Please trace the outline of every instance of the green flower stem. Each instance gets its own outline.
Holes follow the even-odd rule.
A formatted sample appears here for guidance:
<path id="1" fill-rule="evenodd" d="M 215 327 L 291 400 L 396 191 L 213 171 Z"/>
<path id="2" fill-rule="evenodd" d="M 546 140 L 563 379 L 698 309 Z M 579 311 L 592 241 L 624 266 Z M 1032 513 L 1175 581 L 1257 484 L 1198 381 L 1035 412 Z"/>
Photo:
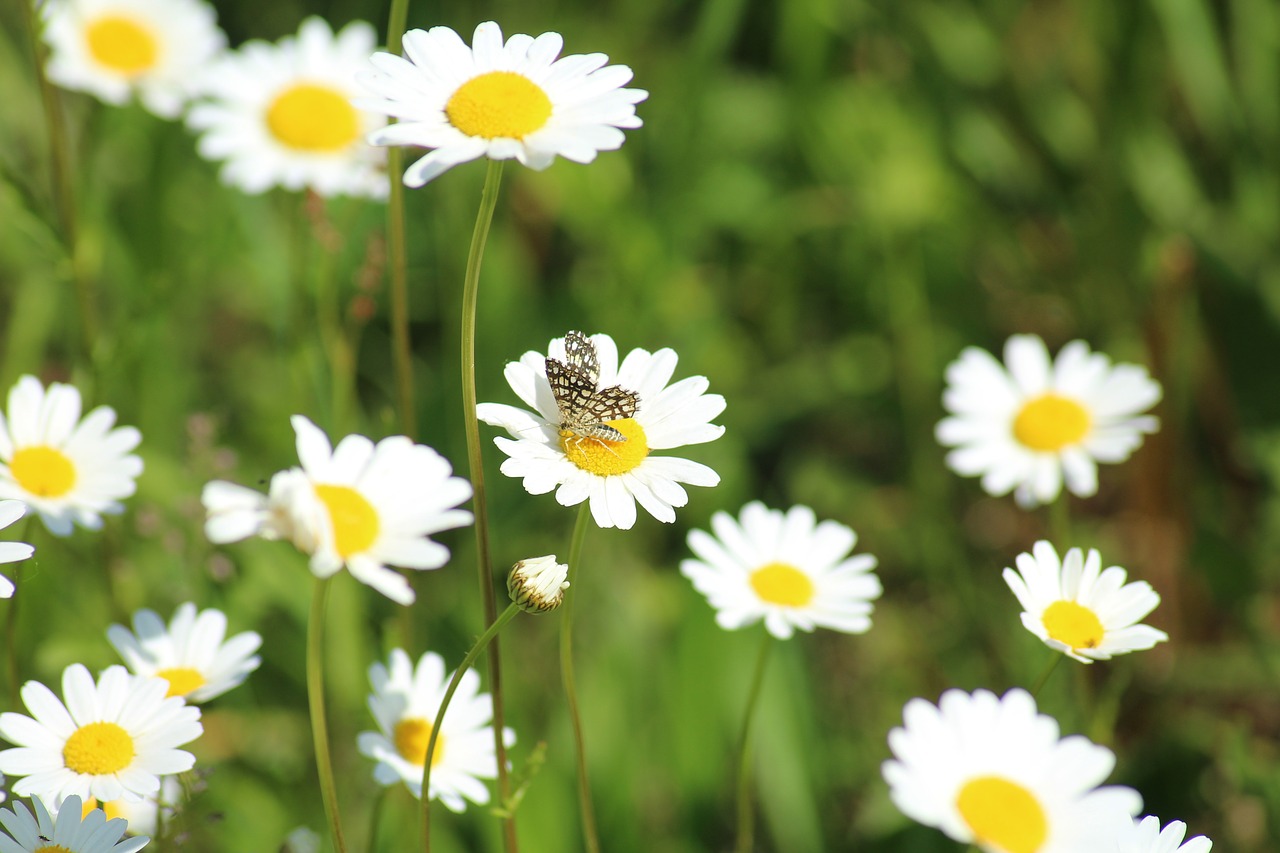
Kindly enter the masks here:
<path id="1" fill-rule="evenodd" d="M 447 688 L 433 722 L 424 760 L 422 783 L 422 824 L 424 844 L 424 853 L 430 853 L 430 790 L 429 783 L 437 739 L 443 724 L 445 713 L 464 674 L 471 668 L 481 651 L 488 647 L 502 629 L 521 609 L 513 602 L 488 628 L 476 642 L 456 670 Z M 504 732 L 494 724 L 500 740 Z"/>
<path id="2" fill-rule="evenodd" d="M 480 270 L 501 182 L 502 161 L 488 160 L 488 167 L 468 257 L 463 290 L 461 349 L 463 412 L 475 518 L 477 566 L 486 630 L 495 623 L 497 613 L 489 545 L 488 522 L 482 451 L 477 412 L 475 334 Z M 506 802 L 511 792 L 503 735 L 505 719 L 499 642 L 490 645 L 488 656 L 490 682 L 493 702 L 495 753 L 498 765 L 498 787 L 500 800 Z M 517 843 L 514 814 L 504 817 L 504 849 L 509 853 L 516 851 Z"/>
<path id="3" fill-rule="evenodd" d="M 336 787 L 330 753 L 325 708 L 323 677 L 323 649 L 325 608 L 331 578 L 316 578 L 308 623 L 306 672 L 311 724 L 318 775 L 323 804 L 330 823 L 336 853 L 346 853 L 336 794 Z"/>
<path id="4" fill-rule="evenodd" d="M 750 730 L 760 695 L 769 654 L 773 646 L 772 635 L 766 630 L 763 635 L 751 683 L 738 744 L 739 761 L 737 787 L 737 839 L 735 847 L 735 853 L 748 853 L 753 849 L 754 827 L 751 799 L 751 751 Z"/>
<path id="5" fill-rule="evenodd" d="M 1035 683 L 1030 692 L 1033 697 L 1037 697 L 1046 684 L 1053 673 L 1066 655 L 1050 649 L 1052 657 L 1050 662 Z"/>
<path id="6" fill-rule="evenodd" d="M 568 561 L 568 585 L 562 604 L 560 648 L 562 678 L 573 729 L 578 770 L 578 782 L 580 807 L 584 844 L 588 853 L 599 853 L 600 849 L 590 789 L 585 752 L 585 744 L 575 682 L 572 652 L 572 611 L 577 583 L 575 579 L 590 518 L 589 502 L 582 502 L 572 535 Z"/>
<path id="7" fill-rule="evenodd" d="M 1070 508 L 1064 486 L 1063 492 L 1049 506 L 1049 533 L 1054 541 L 1055 548 L 1061 556 L 1065 556 L 1066 551 L 1075 545 L 1071 538 Z"/>
<path id="8" fill-rule="evenodd" d="M 404 205 L 405 188 L 402 182 L 403 166 L 403 150 L 398 146 L 389 146 L 387 150 L 387 167 L 390 188 L 387 225 L 388 241 L 388 261 L 391 283 L 391 310 L 392 348 L 397 404 L 403 434 L 416 439 L 416 410 L 413 389 L 413 375 L 409 321 L 406 236 Z M 392 0 L 386 42 L 388 52 L 399 56 L 402 48 L 402 38 L 406 25 L 409 0 Z M 389 124 L 397 120 L 390 118 Z"/>

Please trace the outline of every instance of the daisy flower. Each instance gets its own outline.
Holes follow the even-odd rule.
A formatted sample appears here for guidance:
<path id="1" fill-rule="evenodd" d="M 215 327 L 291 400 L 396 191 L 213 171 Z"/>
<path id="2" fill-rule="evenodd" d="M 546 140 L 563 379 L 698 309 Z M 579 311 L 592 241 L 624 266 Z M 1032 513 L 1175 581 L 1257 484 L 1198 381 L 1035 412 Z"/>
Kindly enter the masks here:
<path id="1" fill-rule="evenodd" d="M 74 522 L 93 531 L 102 527 L 102 514 L 118 514 L 124 510 L 118 501 L 135 493 L 135 479 L 143 470 L 142 460 L 131 452 L 141 441 L 140 433 L 133 427 L 112 428 L 117 416 L 113 409 L 99 405 L 81 420 L 81 397 L 76 387 L 54 382 L 46 389 L 34 376 L 23 376 L 8 394 L 7 417 L 0 414 L 0 498 L 20 499 L 39 515 L 47 528 L 57 536 L 70 535 Z"/>
<path id="2" fill-rule="evenodd" d="M 441 700 L 454 674 L 446 673 L 443 659 L 435 653 L 424 653 L 415 669 L 404 650 L 392 649 L 387 666 L 374 662 L 369 672 L 372 691 L 367 700 L 380 730 L 359 733 L 357 742 L 361 753 L 377 762 L 373 778 L 385 787 L 402 781 L 416 797 L 421 798 L 421 784 L 427 748 Z M 492 726 L 492 701 L 488 694 L 479 693 L 479 676 L 473 669 L 463 675 L 442 723 L 433 755 L 430 798 L 439 800 L 453 812 L 465 811 L 464 798 L 482 806 L 490 800 L 487 786 L 480 780 L 496 778 L 497 772 Z M 503 734 L 508 746 L 515 743 L 514 733 L 507 729 Z"/>
<path id="3" fill-rule="evenodd" d="M 536 614 L 549 612 L 559 607 L 563 601 L 565 590 L 570 586 L 567 578 L 568 566 L 557 562 L 555 554 L 518 561 L 513 567 L 508 576 L 507 584 L 509 596 L 524 612 Z"/>
<path id="4" fill-rule="evenodd" d="M 17 562 L 30 558 L 34 553 L 34 547 L 28 544 L 17 542 L 0 542 L 0 563 L 8 563 Z M 20 501 L 14 500 L 0 500 L 0 529 L 7 528 L 26 513 L 26 505 Z M 15 591 L 15 584 L 6 577 L 0 575 L 0 598 L 11 598 Z"/>
<path id="5" fill-rule="evenodd" d="M 629 529 L 636 523 L 636 501 L 658 521 L 674 522 L 676 508 L 687 504 L 688 496 L 681 484 L 713 487 L 720 481 L 717 473 L 705 465 L 679 458 L 654 456 L 650 452 L 713 441 L 724 433 L 724 427 L 709 423 L 726 408 L 723 396 L 705 393 L 710 382 L 699 375 L 668 385 L 677 364 L 677 354 L 668 347 L 653 353 L 640 349 L 632 350 L 619 366 L 616 343 L 606 334 L 586 335 L 571 332 L 567 339 L 589 342 L 596 368 L 589 393 L 604 389 L 636 397 L 631 416 L 607 421 L 602 425 L 621 434 L 621 440 L 586 436 L 562 427 L 563 414 L 547 377 L 547 359 L 566 362 L 565 338 L 552 339 L 546 355 L 530 351 L 505 368 L 505 377 L 515 393 L 533 412 L 504 404 L 484 403 L 476 407 L 479 420 L 505 429 L 513 438 L 496 437 L 494 442 L 509 458 L 500 466 L 504 475 L 520 478 L 529 494 L 542 494 L 555 490 L 558 503 L 571 507 L 589 499 L 592 516 L 599 527 Z"/>
<path id="6" fill-rule="evenodd" d="M 177 807 L 184 797 L 184 789 L 178 775 L 161 776 L 160 790 L 139 800 L 119 799 L 101 803 L 92 797 L 83 801 L 82 815 L 87 815 L 91 809 L 101 809 L 108 819 L 119 818 L 128 822 L 126 833 L 132 836 L 151 836 L 156 833 L 159 823 L 159 815 L 162 802 L 166 823 L 176 815 Z M 65 801 L 62 806 L 51 812 L 56 817 L 65 806 Z"/>
<path id="7" fill-rule="evenodd" d="M 360 81 L 378 97 L 362 99 L 361 104 L 400 120 L 374 132 L 368 139 L 374 145 L 407 145 L 435 149 L 408 167 L 403 179 L 406 186 L 420 187 L 455 165 L 482 157 L 498 160 L 515 159 L 536 171 L 549 167 L 557 155 L 579 163 L 593 162 L 598 152 L 618 149 L 624 141 L 623 130 L 642 126 L 634 107 L 649 96 L 645 90 L 620 88 L 632 79 L 630 67 L 608 66 L 605 54 L 573 55 L 557 59 L 564 44 L 561 35 L 550 31 L 535 38 L 518 33 L 505 42 L 498 24 L 488 21 L 476 27 L 471 48 L 449 27 L 410 31 L 403 36 L 404 58 L 386 53 L 373 54 L 371 61 L 376 71 L 362 76 Z"/>
<path id="8" fill-rule="evenodd" d="M 217 26 L 214 8 L 201 0 L 46 0 L 41 7 L 45 22 L 44 38 L 51 49 L 46 71 L 50 80 L 61 87 L 89 93 L 114 106 L 125 103 L 134 92 L 149 111 L 163 118 L 176 118 L 191 95 L 194 76 L 226 47 L 226 37 Z"/>
<path id="9" fill-rule="evenodd" d="M 1114 839 L 1142 806 L 1138 793 L 1126 787 L 1100 787 L 1115 765 L 1113 752 L 1078 735 L 1061 738 L 1056 720 L 1038 713 L 1032 696 L 1019 688 L 998 697 L 983 689 L 970 694 L 954 689 L 943 693 L 938 707 L 922 699 L 913 699 L 904 707 L 904 727 L 889 732 L 889 745 L 894 757 L 881 767 L 894 804 L 909 818 L 940 830 L 957 842 L 975 844 L 988 853 L 1074 853 L 1110 850 Z"/>
<path id="10" fill-rule="evenodd" d="M 120 625 L 111 625 L 107 631 L 108 638 L 131 671 L 139 676 L 163 678 L 169 684 L 168 696 L 182 696 L 188 703 L 201 703 L 224 693 L 243 682 L 260 664 L 260 658 L 253 654 L 261 644 L 261 636 L 250 630 L 226 640 L 227 618 L 221 611 L 212 608 L 198 612 L 194 604 L 188 602 L 179 606 L 167 628 L 157 613 L 147 609 L 138 610 L 133 617 L 133 632 Z"/>
<path id="11" fill-rule="evenodd" d="M 151 840 L 145 836 L 121 840 L 127 828 L 127 821 L 117 818 L 108 820 L 102 809 L 83 809 L 80 796 L 72 795 L 65 800 L 62 808 L 53 816 L 40 798 L 33 798 L 34 815 L 20 803 L 14 803 L 14 810 L 6 809 L 0 810 L 0 821 L 8 835 L 0 835 L 0 849 L 7 853 L 132 853 L 145 847 Z"/>
<path id="12" fill-rule="evenodd" d="M 85 666 L 76 663 L 65 669 L 62 682 L 65 705 L 45 685 L 31 680 L 22 687 L 21 697 L 34 718 L 11 712 L 0 714 L 0 735 L 18 747 L 0 752 L 0 772 L 23 777 L 11 787 L 19 796 L 34 795 L 57 802 L 74 795 L 106 802 L 119 799 L 140 799 L 159 790 L 159 776 L 187 771 L 194 765 L 194 755 L 176 748 L 201 735 L 200 711 L 178 698 L 165 698 L 168 685 L 163 679 L 132 676 L 121 665 L 107 667 L 96 684 Z"/>
<path id="13" fill-rule="evenodd" d="M 1083 341 L 1071 341 L 1052 362 L 1043 341 L 1035 335 L 1015 335 L 1006 343 L 1004 366 L 986 351 L 970 346 L 948 368 L 944 406 L 951 415 L 937 424 L 936 437 L 942 445 L 954 448 L 947 456 L 947 465 L 963 476 L 982 476 L 982 487 L 995 497 L 1014 491 L 1017 502 L 1025 508 L 1054 501 L 1059 494 L 1064 480 L 1070 493 L 1084 498 L 1097 493 L 1097 462 L 1116 463 L 1124 461 L 1158 425 L 1157 417 L 1142 414 L 1161 398 L 1161 388 L 1140 365 L 1112 364 L 1104 354 L 1092 352 Z"/>
<path id="14" fill-rule="evenodd" d="M 1212 841 L 1203 835 L 1196 836 L 1183 842 L 1186 830 L 1186 824 L 1180 821 L 1173 821 L 1161 830 L 1159 818 L 1152 816 L 1147 816 L 1136 822 L 1123 835 L 1123 840 L 1113 848 L 1116 853 L 1209 853 L 1212 847 Z"/>
<path id="15" fill-rule="evenodd" d="M 1086 557 L 1080 548 L 1071 548 L 1061 561 L 1053 545 L 1043 540 L 1035 543 L 1032 552 L 1020 554 L 1016 560 L 1018 572 L 1005 568 L 1002 576 L 1024 609 L 1021 618 L 1025 627 L 1050 647 L 1084 663 L 1109 659 L 1115 655 L 1149 648 L 1169 638 L 1163 631 L 1138 623 L 1159 604 L 1160 597 L 1145 580 L 1126 584 L 1126 571 L 1117 565 L 1102 570 L 1099 552 L 1091 548 Z"/>
<path id="16" fill-rule="evenodd" d="M 697 529 L 689 533 L 688 545 L 699 559 L 683 559 L 680 569 L 717 612 L 717 623 L 731 631 L 763 619 L 767 630 L 779 639 L 789 639 L 796 628 L 808 632 L 819 626 L 849 633 L 865 633 L 870 627 L 871 602 L 880 596 L 883 587 L 872 572 L 878 561 L 871 555 L 850 556 L 858 538 L 852 529 L 833 521 L 817 522 L 813 510 L 799 505 L 787 511 L 771 510 L 758 501 L 745 505 L 738 520 L 722 511 L 711 517 L 714 536 Z"/>
<path id="17" fill-rule="evenodd" d="M 402 605 L 413 603 L 415 596 L 406 579 L 387 565 L 416 570 L 438 569 L 448 561 L 449 550 L 428 538 L 430 534 L 471 524 L 472 514 L 454 507 L 472 497 L 469 481 L 451 475 L 451 465 L 434 450 L 402 436 L 387 437 L 376 444 L 362 435 L 348 435 L 333 449 L 325 433 L 303 416 L 292 417 L 301 467 L 274 476 L 269 496 L 219 480 L 206 485 L 202 498 L 209 515 L 205 530 L 212 542 L 225 543 L 260 534 L 266 538 L 287 538 L 311 557 L 310 568 L 317 577 L 330 577 L 345 566 L 356 579 Z"/>
<path id="18" fill-rule="evenodd" d="M 188 115 L 188 126 L 201 133 L 197 148 L 204 158 L 222 162 L 221 180 L 248 193 L 259 193 L 278 185 L 290 190 L 311 189 L 323 196 L 348 195 L 381 198 L 388 192 L 384 152 L 367 145 L 364 136 L 385 122 L 384 118 L 356 108 L 349 100 L 362 90 L 354 81 L 356 72 L 364 69 L 377 40 L 373 26 L 361 21 L 351 22 L 336 35 L 322 18 L 310 17 L 303 21 L 296 36 L 287 36 L 275 44 L 252 40 L 214 64 L 203 78 L 201 98 Z"/>

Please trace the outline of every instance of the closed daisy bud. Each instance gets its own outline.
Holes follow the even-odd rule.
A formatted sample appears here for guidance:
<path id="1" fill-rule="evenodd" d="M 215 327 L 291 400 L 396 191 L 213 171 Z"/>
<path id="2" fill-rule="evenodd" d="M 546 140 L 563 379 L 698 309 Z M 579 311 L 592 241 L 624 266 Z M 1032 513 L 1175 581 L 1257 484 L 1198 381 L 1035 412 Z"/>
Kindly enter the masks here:
<path id="1" fill-rule="evenodd" d="M 565 589 L 569 586 L 567 579 L 568 566 L 557 562 L 554 554 L 520 561 L 514 565 L 508 577 L 507 587 L 511 600 L 527 613 L 544 613 L 555 609 L 562 603 Z"/>

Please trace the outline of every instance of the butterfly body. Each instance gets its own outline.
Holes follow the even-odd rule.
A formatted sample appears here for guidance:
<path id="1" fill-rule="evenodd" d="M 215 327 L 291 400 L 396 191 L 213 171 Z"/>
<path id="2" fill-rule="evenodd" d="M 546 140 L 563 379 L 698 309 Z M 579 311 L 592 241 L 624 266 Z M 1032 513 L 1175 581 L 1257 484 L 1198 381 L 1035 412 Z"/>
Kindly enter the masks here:
<path id="1" fill-rule="evenodd" d="M 638 409 L 639 395 L 616 385 L 599 389 L 599 364 L 595 346 L 583 332 L 571 331 L 565 337 L 565 357 L 563 361 L 548 356 L 545 360 L 547 378 L 558 410 L 560 436 L 564 439 L 585 438 L 621 443 L 627 440 L 624 434 L 606 422 L 634 417 Z"/>

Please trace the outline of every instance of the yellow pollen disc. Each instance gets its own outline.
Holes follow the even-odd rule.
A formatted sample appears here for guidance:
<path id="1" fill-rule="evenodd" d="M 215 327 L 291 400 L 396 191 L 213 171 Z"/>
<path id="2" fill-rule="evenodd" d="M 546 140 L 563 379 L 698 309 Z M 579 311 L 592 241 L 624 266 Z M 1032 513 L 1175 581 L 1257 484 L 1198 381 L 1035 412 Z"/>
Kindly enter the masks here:
<path id="1" fill-rule="evenodd" d="M 96 722 L 80 727 L 68 738 L 63 748 L 63 756 L 66 767 L 74 772 L 92 775 L 107 775 L 119 772 L 129 766 L 135 755 L 134 741 L 124 729 L 115 723 L 105 722 Z"/>
<path id="2" fill-rule="evenodd" d="M 492 71 L 473 78 L 458 88 L 446 103 L 445 110 L 449 122 L 462 133 L 487 139 L 502 138 L 521 139 L 543 127 L 552 114 L 552 103 L 543 89 L 523 75 L 508 71 Z"/>
<path id="3" fill-rule="evenodd" d="M 424 763 L 432 729 L 431 722 L 421 718 L 406 718 L 397 723 L 394 733 L 394 742 L 399 755 L 413 765 L 421 767 Z M 432 762 L 433 769 L 440 764 L 444 751 L 445 741 L 444 735 L 438 735 Z"/>
<path id="4" fill-rule="evenodd" d="M 1023 445 L 1032 450 L 1044 452 L 1056 452 L 1083 439 L 1091 427 L 1091 418 L 1089 413 L 1079 402 L 1050 393 L 1036 398 L 1026 403 L 1016 417 L 1013 424 L 1013 436 Z"/>
<path id="5" fill-rule="evenodd" d="M 185 696 L 208 683 L 202 673 L 191 667 L 176 667 L 157 671 L 156 676 L 163 678 L 170 684 L 166 697 Z"/>
<path id="6" fill-rule="evenodd" d="M 343 93 L 323 84 L 299 83 L 285 90 L 272 101 L 266 113 L 266 123 L 272 135 L 283 145 L 303 152 L 326 153 L 341 151 L 358 140 L 360 133 L 359 115 Z"/>
<path id="7" fill-rule="evenodd" d="M 814 584 L 808 576 L 793 565 L 774 561 L 753 571 L 750 576 L 750 583 L 757 596 L 766 603 L 790 607 L 804 607 L 810 603 L 815 593 Z"/>
<path id="8" fill-rule="evenodd" d="M 129 77 L 135 77 L 148 71 L 156 65 L 159 55 L 159 44 L 153 31 L 145 24 L 121 15 L 109 14 L 87 23 L 84 33 L 89 52 L 99 64 L 113 71 Z"/>
<path id="9" fill-rule="evenodd" d="M 46 498 L 61 497 L 71 491 L 77 480 L 76 469 L 71 460 L 61 451 L 45 445 L 36 445 L 17 449 L 9 463 L 10 472 L 19 486 L 31 494 Z"/>
<path id="10" fill-rule="evenodd" d="M 1105 636 L 1105 629 L 1098 617 L 1091 609 L 1071 601 L 1056 601 L 1044 610 L 1041 618 L 1045 629 L 1051 638 L 1068 646 L 1073 650 L 1098 648 Z"/>
<path id="11" fill-rule="evenodd" d="M 55 844 L 43 845 L 43 844 L 35 849 L 40 853 L 72 853 L 74 852 L 64 846 Z"/>
<path id="12" fill-rule="evenodd" d="M 957 797 L 956 804 L 958 810 L 979 843 L 996 846 L 1007 853 L 1037 853 L 1048 838 L 1048 822 L 1043 808 L 1033 794 L 1021 785 L 996 776 L 984 776 L 972 779 L 964 784 Z"/>
<path id="13" fill-rule="evenodd" d="M 562 431 L 560 443 L 568 459 L 580 468 L 596 475 L 607 476 L 629 472 L 641 464 L 650 452 L 644 431 L 640 424 L 631 418 L 604 422 L 623 434 L 627 440 L 617 442 L 596 438 L 577 435 L 569 431 Z"/>
<path id="14" fill-rule="evenodd" d="M 376 540 L 380 527 L 378 513 L 365 497 L 351 487 L 332 485 L 316 485 L 315 492 L 328 510 L 330 515 L 337 553 L 343 558 L 367 550 Z"/>

